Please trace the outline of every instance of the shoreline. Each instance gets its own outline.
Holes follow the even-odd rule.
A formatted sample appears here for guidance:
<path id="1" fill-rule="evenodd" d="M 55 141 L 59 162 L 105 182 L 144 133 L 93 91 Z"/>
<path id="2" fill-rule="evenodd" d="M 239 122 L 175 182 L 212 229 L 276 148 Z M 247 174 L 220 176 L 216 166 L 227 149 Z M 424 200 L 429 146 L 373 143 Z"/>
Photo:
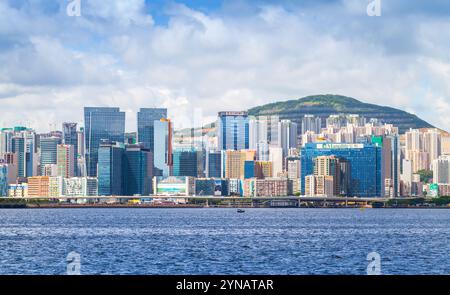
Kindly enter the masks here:
<path id="1" fill-rule="evenodd" d="M 226 208 L 231 209 L 305 209 L 357 209 L 361 210 L 372 209 L 450 209 L 450 206 L 438 206 L 434 207 L 426 206 L 400 206 L 378 207 L 350 206 L 345 207 L 341 206 L 317 206 L 301 207 L 287 206 L 283 207 L 279 206 L 256 207 L 246 206 L 230 206 L 226 205 L 222 206 L 209 206 L 190 204 L 168 205 L 133 204 L 107 204 L 103 205 L 99 204 L 0 204 L 0 210 L 5 209 L 99 209 L 103 208 L 120 209 L 192 209 L 222 209 Z"/>

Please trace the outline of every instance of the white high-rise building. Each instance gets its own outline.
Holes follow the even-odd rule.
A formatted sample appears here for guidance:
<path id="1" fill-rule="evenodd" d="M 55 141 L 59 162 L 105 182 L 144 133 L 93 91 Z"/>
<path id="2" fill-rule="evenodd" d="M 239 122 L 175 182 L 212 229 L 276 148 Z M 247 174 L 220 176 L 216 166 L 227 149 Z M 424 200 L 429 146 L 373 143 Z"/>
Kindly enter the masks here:
<path id="1" fill-rule="evenodd" d="M 423 141 L 424 145 L 424 151 L 428 153 L 429 153 L 429 159 L 431 162 L 438 158 L 441 154 L 441 136 L 440 132 L 436 129 L 432 129 L 424 133 L 424 137 Z"/>
<path id="2" fill-rule="evenodd" d="M 406 150 L 417 151 L 421 151 L 422 149 L 422 138 L 420 130 L 416 129 L 410 129 L 409 131 L 405 133 L 406 141 Z"/>
<path id="3" fill-rule="evenodd" d="M 313 115 L 306 115 L 302 118 L 301 125 L 301 130 L 302 134 L 303 134 L 308 131 L 311 131 L 317 134 L 321 133 L 322 121 L 320 117 L 316 117 Z"/>
<path id="4" fill-rule="evenodd" d="M 297 124 L 288 120 L 283 120 L 278 123 L 279 146 L 282 148 L 283 152 L 283 158 L 285 158 L 288 154 L 290 148 L 296 148 L 297 146 Z"/>
<path id="5" fill-rule="evenodd" d="M 273 163 L 272 164 L 273 177 L 276 177 L 283 172 L 283 151 L 281 147 L 271 146 L 269 148 L 269 161 Z"/>
<path id="6" fill-rule="evenodd" d="M 441 156 L 437 159 L 434 160 L 432 164 L 433 176 L 433 181 L 434 183 L 443 184 L 450 184 L 450 156 L 448 155 L 444 155 L 446 156 Z"/>

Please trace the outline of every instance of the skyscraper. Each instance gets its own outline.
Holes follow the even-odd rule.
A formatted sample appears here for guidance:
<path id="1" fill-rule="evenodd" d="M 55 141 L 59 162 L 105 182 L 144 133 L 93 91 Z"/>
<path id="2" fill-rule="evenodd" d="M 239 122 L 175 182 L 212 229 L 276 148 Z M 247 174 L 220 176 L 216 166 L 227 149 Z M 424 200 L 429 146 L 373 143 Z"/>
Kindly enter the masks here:
<path id="1" fill-rule="evenodd" d="M 320 117 L 316 117 L 313 115 L 306 115 L 302 118 L 301 123 L 301 133 L 303 134 L 308 131 L 315 132 L 313 133 L 318 134 L 321 132 L 322 122 L 321 118 Z"/>
<path id="2" fill-rule="evenodd" d="M 78 167 L 77 163 L 78 155 L 78 140 L 77 123 L 73 123 L 65 122 L 62 127 L 63 129 L 63 143 L 66 145 L 72 145 L 73 147 L 73 161 L 74 165 L 73 176 L 78 176 Z"/>
<path id="3" fill-rule="evenodd" d="M 440 158 L 434 160 L 432 165 L 433 171 L 433 182 L 439 184 L 450 184 L 450 157 L 449 155 L 445 155 L 443 156 L 438 157 Z"/>
<path id="4" fill-rule="evenodd" d="M 74 150 L 74 146 L 69 144 L 59 144 L 57 147 L 57 176 L 59 176 L 67 178 L 75 176 L 75 168 L 74 170 L 75 165 Z"/>
<path id="5" fill-rule="evenodd" d="M 143 145 L 139 144 L 130 144 L 125 146 L 125 150 L 123 154 L 122 166 L 123 188 L 123 194 L 128 196 L 139 195 L 146 196 L 150 194 L 153 174 L 153 161 L 152 152 L 148 149 L 143 148 Z"/>
<path id="6" fill-rule="evenodd" d="M 8 189 L 8 165 L 6 164 L 0 163 L 0 197 L 6 197 L 8 193 L 7 191 Z"/>
<path id="7" fill-rule="evenodd" d="M 137 120 L 138 132 L 137 136 L 138 142 L 143 144 L 143 147 L 150 150 L 150 151 L 154 151 L 154 121 L 158 121 L 161 119 L 167 119 L 167 109 L 163 108 L 141 108 L 137 115 Z"/>
<path id="8" fill-rule="evenodd" d="M 21 177 L 22 178 L 27 176 L 26 173 L 26 152 L 25 141 L 24 137 L 16 136 L 12 138 L 12 149 L 13 153 L 15 153 L 17 161 L 17 177 Z"/>
<path id="9" fill-rule="evenodd" d="M 123 194 L 123 180 L 122 173 L 123 167 L 122 163 L 124 151 L 124 143 L 117 143 L 113 142 L 103 141 L 100 145 L 98 149 L 98 193 L 100 196 L 121 195 Z"/>
<path id="10" fill-rule="evenodd" d="M 156 176 L 162 176 L 166 177 L 171 175 L 172 171 L 173 162 L 172 153 L 172 139 L 173 133 L 171 120 L 167 119 L 162 119 L 158 121 L 154 121 L 154 156 L 153 154 L 154 161 L 154 165 L 155 169 L 154 174 Z"/>
<path id="11" fill-rule="evenodd" d="M 301 172 L 303 181 L 305 176 L 314 174 L 314 159 L 320 156 L 336 156 L 349 164 L 346 164 L 349 184 L 347 195 L 354 197 L 380 197 L 382 193 L 382 149 L 379 145 L 372 143 L 349 144 L 331 143 L 308 143 L 301 151 Z M 305 193 L 305 181 L 301 182 L 302 188 L 302 193 Z"/>
<path id="12" fill-rule="evenodd" d="M 207 154 L 206 160 L 207 164 L 207 177 L 212 178 L 220 178 L 221 176 L 221 158 L 222 160 L 221 152 L 215 151 L 209 151 Z"/>
<path id="13" fill-rule="evenodd" d="M 283 152 L 283 158 L 287 157 L 288 156 L 288 152 L 290 148 L 297 148 L 297 136 L 298 132 L 297 128 L 297 124 L 288 120 L 281 120 L 278 126 L 279 146 L 282 148 Z"/>
<path id="14" fill-rule="evenodd" d="M 125 112 L 121 112 L 119 108 L 107 107 L 85 107 L 84 110 L 85 138 L 87 175 L 91 177 L 97 176 L 98 149 L 102 140 L 107 140 L 117 142 L 124 142 L 125 122 Z"/>
<path id="15" fill-rule="evenodd" d="M 218 112 L 218 134 L 219 150 L 236 150 L 249 149 L 249 121 L 247 112 Z"/>
<path id="16" fill-rule="evenodd" d="M 195 149 L 184 149 L 180 148 L 174 150 L 173 155 L 173 176 L 188 176 L 197 177 L 198 173 L 198 169 L 197 152 Z"/>
<path id="17" fill-rule="evenodd" d="M 40 141 L 40 150 L 41 154 L 40 161 L 41 171 L 41 175 L 44 175 L 44 169 L 45 165 L 49 165 L 52 164 L 56 165 L 57 163 L 57 146 L 61 143 L 61 139 L 57 137 L 48 137 L 46 138 L 41 138 Z"/>
<path id="18" fill-rule="evenodd" d="M 333 182 L 333 187 L 332 194 L 336 196 L 340 194 L 341 172 L 341 168 L 340 159 L 334 156 L 319 156 L 314 159 L 314 176 L 330 176 Z"/>

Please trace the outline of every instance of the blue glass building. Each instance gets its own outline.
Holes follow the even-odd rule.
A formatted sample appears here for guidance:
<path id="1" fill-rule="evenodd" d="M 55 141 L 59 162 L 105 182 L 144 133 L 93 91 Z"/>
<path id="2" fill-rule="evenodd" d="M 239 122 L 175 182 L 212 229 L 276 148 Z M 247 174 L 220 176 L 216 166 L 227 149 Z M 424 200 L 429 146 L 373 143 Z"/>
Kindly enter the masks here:
<path id="1" fill-rule="evenodd" d="M 123 194 L 128 196 L 139 195 L 146 196 L 150 195 L 151 191 L 153 171 L 152 154 L 150 150 L 144 149 L 142 145 L 138 144 L 129 144 L 131 145 L 126 145 L 122 163 L 123 165 L 122 169 L 123 183 Z"/>
<path id="2" fill-rule="evenodd" d="M 198 173 L 198 168 L 197 151 L 194 149 L 176 149 L 173 153 L 173 176 L 188 176 L 197 177 Z"/>
<path id="3" fill-rule="evenodd" d="M 167 177 L 171 175 L 172 171 L 173 164 L 172 145 L 172 125 L 169 119 L 164 119 L 159 121 L 154 121 L 154 149 L 153 153 L 154 173 L 152 173 L 156 176 L 162 176 Z"/>
<path id="4" fill-rule="evenodd" d="M 0 197 L 4 197 L 8 196 L 8 166 L 6 165 L 0 164 Z"/>
<path id="5" fill-rule="evenodd" d="M 125 112 L 121 112 L 119 108 L 105 107 L 85 107 L 84 110 L 85 140 L 86 152 L 86 163 L 87 175 L 91 177 L 97 177 L 98 150 L 101 142 L 101 140 L 108 140 L 112 142 L 124 142 L 125 122 Z"/>
<path id="6" fill-rule="evenodd" d="M 249 121 L 247 112 L 219 112 L 218 117 L 218 130 L 219 150 L 236 150 L 249 149 Z"/>
<path id="7" fill-rule="evenodd" d="M 342 144 L 338 143 L 308 143 L 301 151 L 301 173 L 302 177 L 301 186 L 301 193 L 305 194 L 305 176 L 314 174 L 314 158 L 321 156 L 335 156 L 343 160 L 347 163 L 349 171 L 346 176 L 349 182 L 347 194 L 351 197 L 378 197 L 382 196 L 382 187 L 383 183 L 382 176 L 382 147 L 375 143 Z"/>
<path id="8" fill-rule="evenodd" d="M 153 152 L 154 150 L 154 121 L 158 121 L 163 118 L 167 118 L 167 109 L 163 108 L 141 108 L 137 115 L 137 119 L 138 135 L 137 133 L 138 142 L 143 144 L 143 147 Z"/>
<path id="9" fill-rule="evenodd" d="M 12 140 L 12 152 L 17 154 L 17 164 L 18 168 L 17 176 L 20 178 L 26 177 L 26 153 L 25 138 L 21 137 L 13 137 Z"/>
<path id="10" fill-rule="evenodd" d="M 255 177 L 255 172 L 254 174 L 255 166 L 255 162 L 253 161 L 245 161 L 244 164 L 244 178 L 247 179 Z"/>
<path id="11" fill-rule="evenodd" d="M 40 148 L 41 154 L 40 159 L 41 171 L 41 175 L 45 175 L 44 174 L 45 165 L 53 164 L 57 164 L 57 146 L 61 143 L 61 139 L 57 137 L 48 137 L 46 138 L 41 138 L 40 141 Z"/>
<path id="12" fill-rule="evenodd" d="M 196 179 L 195 182 L 195 194 L 198 196 L 227 196 L 228 194 L 228 181 L 224 179 L 215 179 L 209 178 L 211 179 Z"/>
<path id="13" fill-rule="evenodd" d="M 74 150 L 74 175 L 77 176 L 79 175 L 77 162 L 78 156 L 77 152 L 78 150 L 78 140 L 77 123 L 73 123 L 65 122 L 62 127 L 63 129 L 63 143 L 67 145 L 72 145 Z"/>
<path id="14" fill-rule="evenodd" d="M 113 143 L 105 141 L 101 143 L 98 149 L 98 195 L 102 196 L 119 195 L 123 195 L 123 187 L 122 183 L 123 181 L 122 172 L 123 166 L 122 164 L 124 152 L 124 143 Z"/>
<path id="15" fill-rule="evenodd" d="M 221 176 L 221 165 L 222 155 L 220 151 L 211 151 L 207 153 L 206 163 L 207 161 L 207 177 L 214 178 L 220 178 Z"/>

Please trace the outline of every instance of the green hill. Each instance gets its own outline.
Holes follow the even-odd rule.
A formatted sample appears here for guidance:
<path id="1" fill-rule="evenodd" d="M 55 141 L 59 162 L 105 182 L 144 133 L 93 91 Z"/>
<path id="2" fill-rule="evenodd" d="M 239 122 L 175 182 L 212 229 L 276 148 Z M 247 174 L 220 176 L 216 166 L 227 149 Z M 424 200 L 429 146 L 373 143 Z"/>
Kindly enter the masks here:
<path id="1" fill-rule="evenodd" d="M 328 95 L 317 95 L 309 96 L 298 99 L 272 103 L 252 108 L 249 110 L 249 114 L 254 116 L 265 115 L 279 115 L 281 119 L 288 119 L 301 125 L 301 118 L 307 114 L 315 115 L 324 119 L 333 114 L 357 114 L 366 117 L 367 119 L 376 118 L 384 123 L 393 124 L 398 127 L 401 134 L 410 128 L 433 128 L 432 125 L 414 115 L 404 111 L 390 107 L 376 105 L 362 102 L 354 98 L 343 96 L 326 94 Z"/>

